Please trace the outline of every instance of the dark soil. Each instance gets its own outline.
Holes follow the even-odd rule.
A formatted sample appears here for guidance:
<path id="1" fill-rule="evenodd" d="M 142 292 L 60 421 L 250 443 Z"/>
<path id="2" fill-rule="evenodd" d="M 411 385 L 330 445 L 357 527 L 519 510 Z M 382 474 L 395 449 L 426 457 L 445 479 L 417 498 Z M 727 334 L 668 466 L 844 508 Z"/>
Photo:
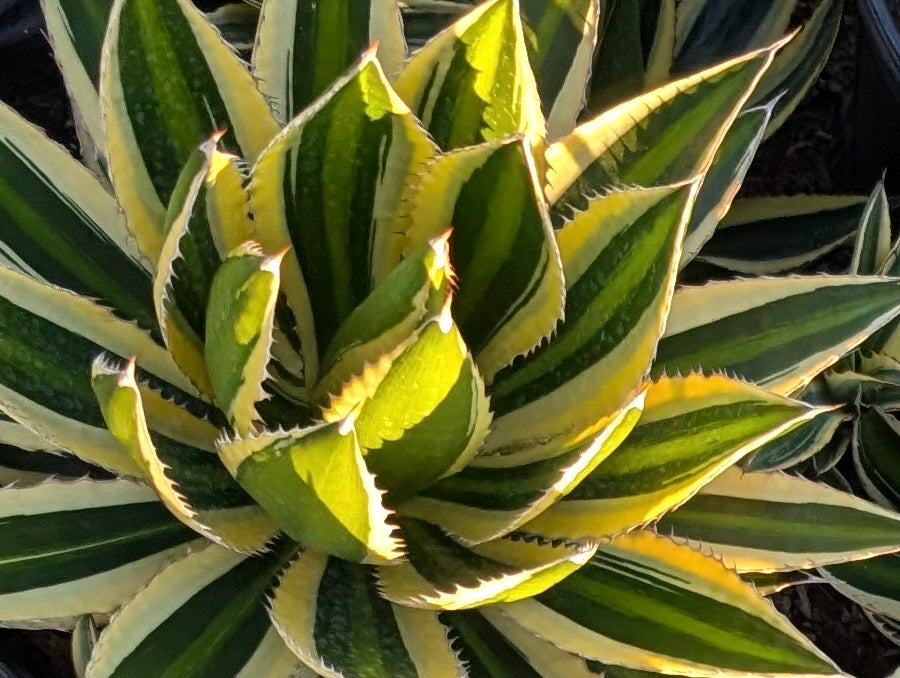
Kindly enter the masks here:
<path id="1" fill-rule="evenodd" d="M 772 597 L 777 609 L 788 617 L 796 627 L 800 630 L 848 674 L 857 678 L 885 678 L 900 666 L 900 648 L 884 637 L 874 626 L 861 607 L 849 602 L 830 586 L 813 584 L 791 588 Z"/>

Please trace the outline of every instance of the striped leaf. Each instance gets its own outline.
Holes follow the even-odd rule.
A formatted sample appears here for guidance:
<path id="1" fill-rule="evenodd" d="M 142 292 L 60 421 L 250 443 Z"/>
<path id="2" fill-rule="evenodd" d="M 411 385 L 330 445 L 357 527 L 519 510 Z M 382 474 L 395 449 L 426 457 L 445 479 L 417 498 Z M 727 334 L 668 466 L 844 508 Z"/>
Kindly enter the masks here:
<path id="1" fill-rule="evenodd" d="M 267 374 L 280 275 L 279 268 L 285 251 L 267 257 L 253 244 L 247 243 L 231 251 L 212 279 L 207 310 L 205 356 L 216 401 L 239 435 L 246 435 L 260 417 L 254 405 L 268 396 L 263 387 Z"/>
<path id="2" fill-rule="evenodd" d="M 95 645 L 100 634 L 93 616 L 85 615 L 78 618 L 72 633 L 72 662 L 76 678 L 85 678 L 86 669 Z"/>
<path id="3" fill-rule="evenodd" d="M 440 618 L 450 625 L 461 658 L 466 663 L 469 678 L 595 678 L 599 675 L 589 670 L 584 660 L 579 657 L 566 653 L 534 635 L 490 608 L 479 611 L 444 612 Z"/>
<path id="4" fill-rule="evenodd" d="M 800 31 L 777 56 L 771 68 L 760 82 L 753 95 L 752 105 L 758 105 L 779 96 L 773 117 L 767 129 L 767 137 L 774 133 L 795 109 L 819 76 L 830 54 L 840 26 L 844 0 L 823 0 Z"/>
<path id="5" fill-rule="evenodd" d="M 681 262 L 682 268 L 700 252 L 705 243 L 710 239 L 728 212 L 762 140 L 763 132 L 771 114 L 771 106 L 747 110 L 737 117 L 723 139 L 703 179 L 687 230 Z"/>
<path id="6" fill-rule="evenodd" d="M 852 491 L 848 483 L 839 484 L 839 476 L 835 468 L 849 448 L 853 435 L 853 427 L 851 423 L 845 422 L 838 430 L 836 434 L 828 444 L 808 461 L 809 469 L 806 476 L 819 480 L 844 491 Z M 797 470 L 806 471 L 801 466 Z"/>
<path id="7" fill-rule="evenodd" d="M 0 255 L 15 267 L 35 277 L 100 300 L 123 316 L 138 321 L 147 329 L 155 326 L 148 274 L 135 249 L 115 201 L 96 178 L 64 149 L 53 142 L 40 130 L 28 123 L 4 104 L 0 105 Z"/>
<path id="8" fill-rule="evenodd" d="M 521 0 L 521 9 L 530 64 L 534 74 L 547 122 L 547 137 L 554 139 L 570 132 L 575 125 L 577 117 L 583 108 L 601 21 L 601 4 L 605 4 L 605 0 L 564 0 L 560 2 L 546 2 L 542 0 Z"/>
<path id="9" fill-rule="evenodd" d="M 855 241 L 854 250 L 849 272 L 853 274 L 872 275 L 879 273 L 884 265 L 889 255 L 891 247 L 891 227 L 889 207 L 883 181 L 880 181 L 866 201 Z"/>
<path id="10" fill-rule="evenodd" d="M 841 593 L 874 613 L 887 616 L 895 620 L 900 620 L 900 554 L 895 553 L 862 561 L 831 566 L 820 570 L 820 574 Z"/>
<path id="11" fill-rule="evenodd" d="M 293 676 L 299 662 L 280 639 L 271 624 L 265 608 L 266 596 L 277 574 L 295 549 L 287 543 L 266 556 L 250 558 L 212 544 L 193 551 L 167 568 L 116 614 L 111 623 L 101 634 L 87 669 L 88 678 L 139 678 L 164 675 L 195 678 L 207 675 L 228 676 L 268 676 L 286 678 Z"/>
<path id="12" fill-rule="evenodd" d="M 628 2 L 606 1 L 603 7 L 601 36 L 592 69 L 588 106 L 588 110 L 595 112 L 605 110 L 613 105 L 667 81 L 673 53 L 675 33 L 675 3 L 671 0 L 635 0 Z"/>
<path id="13" fill-rule="evenodd" d="M 269 432 L 244 439 L 220 440 L 218 444 L 221 458 L 228 470 L 287 535 L 303 544 L 357 562 L 386 562 L 400 558 L 402 544 L 393 534 L 395 527 L 387 522 L 392 514 L 382 503 L 382 492 L 376 485 L 376 479 L 366 466 L 350 419 L 342 422 L 283 432 Z"/>
<path id="14" fill-rule="evenodd" d="M 111 613 L 140 588 L 196 535 L 173 518 L 150 489 L 124 480 L 108 481 L 52 479 L 30 487 L 7 487 L 0 489 L 0 605 L 3 611 L 4 626 L 71 628 L 78 614 Z"/>
<path id="15" fill-rule="evenodd" d="M 433 485 L 399 507 L 400 513 L 434 523 L 465 543 L 481 543 L 508 534 L 545 510 L 570 492 L 622 443 L 641 415 L 645 394 L 643 390 L 634 400 L 612 417 L 590 443 L 539 461 L 529 460 L 527 449 L 508 458 L 492 456 L 476 458 L 471 466 Z"/>
<path id="16" fill-rule="evenodd" d="M 751 53 L 708 69 L 696 75 L 674 81 L 619 105 L 580 125 L 572 133 L 550 145 L 547 151 L 547 197 L 553 208 L 554 225 L 558 227 L 575 213 L 586 208 L 590 196 L 610 186 L 633 184 L 655 186 L 686 180 L 693 177 L 710 163 L 721 141 L 772 58 L 773 53 L 770 49 Z"/>
<path id="17" fill-rule="evenodd" d="M 101 361 L 93 363 L 92 384 L 109 430 L 145 471 L 145 475 L 167 508 L 184 524 L 213 541 L 244 553 L 259 551 L 277 534 L 277 529 L 271 520 L 235 482 L 211 449 L 215 441 L 210 437 L 204 450 L 183 444 L 159 434 L 150 434 L 144 414 L 142 399 L 134 375 L 134 362 L 129 362 L 123 370 L 112 369 Z"/>
<path id="18" fill-rule="evenodd" d="M 754 279 L 730 281 L 680 289 L 674 295 L 665 335 L 659 344 L 653 374 L 685 372 L 700 366 L 705 370 L 726 370 L 759 383 L 776 393 L 787 394 L 802 388 L 817 374 L 898 314 L 897 282 L 864 276 L 811 276 L 782 279 Z"/>
<path id="19" fill-rule="evenodd" d="M 835 400 L 847 403 L 860 403 L 871 406 L 876 406 L 889 410 L 897 410 L 900 406 L 900 384 L 898 380 L 899 375 L 895 372 L 887 374 L 874 374 L 858 373 L 850 370 L 844 371 L 833 370 L 826 373 L 824 378 Z"/>
<path id="20" fill-rule="evenodd" d="M 453 314 L 488 383 L 498 371 L 548 338 L 562 315 L 564 285 L 558 250 L 541 189 L 532 149 L 525 140 L 473 147 L 441 156 L 431 166 L 400 214 L 410 249 L 420 246 L 450 225 L 454 228 L 450 243 L 451 263 L 460 281 Z"/>
<path id="21" fill-rule="evenodd" d="M 765 444 L 742 465 L 744 469 L 752 472 L 782 470 L 796 465 L 816 455 L 824 449 L 834 437 L 839 427 L 848 417 L 846 413 L 839 410 L 833 410 L 822 414 L 808 421 L 802 423 L 792 430 Z"/>
<path id="22" fill-rule="evenodd" d="M 108 0 L 104 2 L 85 0 L 42 0 L 41 4 L 45 20 L 48 37 L 53 49 L 54 56 L 62 74 L 71 103 L 76 128 L 81 144 L 82 157 L 91 165 L 95 161 L 94 154 L 103 156 L 105 152 L 105 137 L 98 96 L 102 45 L 112 3 Z"/>
<path id="23" fill-rule="evenodd" d="M 619 538 L 602 548 L 589 564 L 548 591 L 532 599 L 497 607 L 499 613 L 564 650 L 595 660 L 648 671 L 697 676 L 730 676 L 784 674 L 838 676 L 841 672 L 749 586 L 715 560 L 649 532 L 640 532 Z"/>
<path id="24" fill-rule="evenodd" d="M 657 530 L 712 554 L 730 568 L 739 571 L 779 571 L 815 567 L 862 559 L 900 550 L 900 514 L 887 511 L 854 496 L 805 479 L 776 473 L 746 473 L 733 468 L 716 477 L 683 506 L 663 517 L 656 526 Z"/>
<path id="25" fill-rule="evenodd" d="M 142 253 L 156 263 L 164 241 L 165 208 L 172 196 L 179 173 L 196 148 L 216 130 L 226 130 L 221 138 L 225 149 L 249 160 L 256 158 L 278 129 L 264 98 L 256 88 L 253 78 L 217 31 L 188 0 L 114 0 L 103 50 L 105 56 L 100 80 L 101 110 L 105 122 L 110 173 L 119 201 Z"/>
<path id="26" fill-rule="evenodd" d="M 0 266 L 0 409 L 44 438 L 56 448 L 74 453 L 83 460 L 124 475 L 140 475 L 139 468 L 104 427 L 102 415 L 90 386 L 90 365 L 96 356 L 105 351 L 118 356 L 136 356 L 146 372 L 180 388 L 191 393 L 192 387 L 176 367 L 168 353 L 135 325 L 116 318 L 112 313 L 88 299 L 34 280 Z M 164 387 L 169 394 L 176 395 L 179 390 L 142 374 L 153 384 Z"/>
<path id="27" fill-rule="evenodd" d="M 412 56 L 393 83 L 397 93 L 406 102 L 442 149 L 450 150 L 522 133 L 535 144 L 544 138 L 545 123 L 534 75 L 530 67 L 520 12 L 520 0 L 487 0 L 456 21 Z"/>
<path id="28" fill-rule="evenodd" d="M 818 259 L 851 239 L 858 228 L 864 208 L 864 199 L 856 196 L 805 196 L 742 198 L 734 202 L 731 210 L 699 253 L 698 260 L 744 274 L 765 275 L 794 270 Z"/>
<path id="29" fill-rule="evenodd" d="M 542 447 L 553 454 L 590 439 L 611 414 L 632 398 L 648 368 L 664 323 L 680 255 L 680 245 L 696 186 L 683 185 L 651 189 L 633 189 L 598 197 L 557 235 L 566 285 L 564 321 L 556 329 L 554 340 L 497 375 L 491 394 L 495 420 L 483 454 L 504 454 L 527 448 L 536 456 Z"/>
<path id="30" fill-rule="evenodd" d="M 393 231 L 394 218 L 405 186 L 435 151 L 425 132 L 391 89 L 371 50 L 314 106 L 292 121 L 274 140 L 253 169 L 250 191 L 255 220 L 255 236 L 267 252 L 292 246 L 282 265 L 282 286 L 298 337 L 308 387 L 316 383 L 320 354 L 326 350 L 339 326 L 399 259 L 403 241 Z"/>
<path id="31" fill-rule="evenodd" d="M 201 194 L 205 186 L 217 140 L 218 133 L 196 149 L 188 160 L 179 177 L 169 204 L 165 226 L 166 232 L 153 281 L 153 294 L 158 324 L 169 352 L 182 371 L 205 397 L 212 397 L 212 385 L 203 353 L 204 319 L 211 281 L 220 259 L 215 247 Z"/>
<path id="32" fill-rule="evenodd" d="M 724 5 L 711 0 L 685 0 L 678 5 L 676 46 L 677 54 L 673 68 L 674 73 L 690 73 L 745 52 L 760 48 L 775 42 L 787 31 L 792 14 L 796 8 L 798 0 L 757 3 L 752 0 L 741 0 Z"/>
<path id="33" fill-rule="evenodd" d="M 54 446 L 25 427 L 0 415 L 0 486 L 14 484 L 18 486 L 37 484 L 46 480 L 51 476 L 59 478 L 85 478 L 89 476 L 96 478 L 105 477 L 105 472 L 90 464 L 84 462 L 68 453 L 56 450 Z"/>
<path id="34" fill-rule="evenodd" d="M 312 0 L 266 0 L 262 5 L 253 59 L 253 74 L 271 105 L 280 123 L 284 124 L 296 116 L 327 90 L 358 58 L 372 43 L 377 43 L 377 56 L 384 70 L 391 76 L 395 75 L 406 55 L 406 49 L 398 4 L 393 0 L 331 0 L 323 3 Z"/>
<path id="35" fill-rule="evenodd" d="M 556 545 L 516 535 L 478 545 L 469 549 L 445 535 L 439 527 L 413 519 L 401 519 L 400 523 L 407 547 L 408 561 L 394 566 L 380 567 L 378 571 L 378 584 L 381 595 L 392 602 L 411 607 L 435 610 L 458 610 L 520 600 L 539 594 L 571 574 L 589 560 L 597 548 L 596 544 Z"/>
<path id="36" fill-rule="evenodd" d="M 356 436 L 365 457 L 365 464 L 376 477 L 379 487 L 389 491 L 393 502 L 408 497 L 441 478 L 458 472 L 470 462 L 487 434 L 491 416 L 483 382 L 446 306 L 440 316 L 427 322 L 395 359 L 385 358 L 386 368 L 377 365 L 373 373 L 383 369 L 383 373 L 371 376 L 366 372 L 344 390 L 350 392 L 339 397 L 325 414 L 325 420 L 335 421 L 349 415 L 355 420 Z"/>
<path id="37" fill-rule="evenodd" d="M 769 573 L 741 573 L 741 579 L 753 585 L 757 592 L 764 596 L 770 596 L 793 586 L 824 583 L 822 579 L 808 572 L 800 570 Z"/>
<path id="38" fill-rule="evenodd" d="M 449 229 L 403 260 L 351 313 L 338 329 L 322 360 L 321 371 L 323 375 L 316 387 L 314 394 L 314 402 L 327 403 L 328 396 L 337 396 L 351 379 L 393 352 L 409 339 L 428 316 L 436 314 L 447 301 L 454 277 L 448 244 L 450 233 Z"/>
<path id="39" fill-rule="evenodd" d="M 551 538 L 606 537 L 649 522 L 681 504 L 712 479 L 750 452 L 794 426 L 823 413 L 797 402 L 772 395 L 752 385 L 720 376 L 691 375 L 686 377 L 664 378 L 649 387 L 643 415 L 630 436 L 564 499 L 525 525 L 522 529 Z"/>
<path id="40" fill-rule="evenodd" d="M 858 476 L 867 494 L 874 500 L 883 506 L 900 511 L 900 423 L 892 416 L 878 409 L 867 409 L 855 422 L 853 453 L 854 465 Z"/>
<path id="41" fill-rule="evenodd" d="M 286 570 L 280 580 L 271 604 L 271 618 L 285 641 L 302 660 L 318 674 L 334 678 L 460 678 L 465 672 L 447 636 L 447 629 L 434 612 L 395 605 L 382 598 L 374 578 L 368 569 L 306 549 Z"/>

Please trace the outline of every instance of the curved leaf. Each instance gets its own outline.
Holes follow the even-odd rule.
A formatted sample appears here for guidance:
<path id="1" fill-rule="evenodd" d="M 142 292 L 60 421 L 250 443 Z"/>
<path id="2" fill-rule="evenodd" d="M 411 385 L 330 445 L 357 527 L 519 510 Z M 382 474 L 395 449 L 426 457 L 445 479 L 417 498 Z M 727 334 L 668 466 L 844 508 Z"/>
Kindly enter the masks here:
<path id="1" fill-rule="evenodd" d="M 632 433 L 565 498 L 521 528 L 549 538 L 602 538 L 650 522 L 682 503 L 720 473 L 750 452 L 790 428 L 823 412 L 786 399 L 774 396 L 752 385 L 718 376 L 691 375 L 686 377 L 663 378 L 649 386 L 643 415 Z"/>
<path id="2" fill-rule="evenodd" d="M 128 481 L 59 480 L 51 479 L 31 487 L 5 487 L 0 490 L 0 599 L 5 626 L 71 628 L 78 614 L 111 613 L 134 594 L 197 535 L 176 521 L 158 501 L 152 490 Z"/>
<path id="3" fill-rule="evenodd" d="M 421 127 L 390 87 L 372 51 L 368 51 L 349 73 L 334 83 L 325 96 L 286 127 L 260 157 L 252 172 L 250 191 L 255 218 L 255 237 L 267 252 L 292 247 L 281 266 L 282 286 L 302 358 L 307 387 L 312 389 L 318 379 L 320 356 L 327 348 L 339 326 L 397 262 L 404 242 L 392 230 L 404 187 L 434 153 L 434 147 Z"/>
<path id="4" fill-rule="evenodd" d="M 530 67 L 520 13 L 520 0 L 488 0 L 474 8 L 430 41 L 409 59 L 394 82 L 395 90 L 410 107 L 442 149 L 451 150 L 522 133 L 533 143 L 538 144 L 545 136 L 545 123 L 534 75 Z"/>
<path id="5" fill-rule="evenodd" d="M 311 0 L 268 0 L 262 4 L 253 59 L 253 74 L 282 125 L 291 120 L 331 87 L 333 82 L 372 44 L 377 44 L 377 56 L 384 70 L 393 77 L 407 54 L 398 4 L 393 0 L 377 0 L 322 2 Z"/>
<path id="6" fill-rule="evenodd" d="M 553 588 L 531 600 L 496 607 L 497 611 L 562 649 L 592 659 L 647 671 L 699 676 L 726 676 L 795 674 L 805 676 L 840 676 L 841 672 L 749 586 L 715 560 L 651 533 L 641 532 L 619 538 L 601 549 L 589 564 Z"/>
<path id="7" fill-rule="evenodd" d="M 559 253 L 540 186 L 533 151 L 526 141 L 480 145 L 437 157 L 406 200 L 399 218 L 410 248 L 419 247 L 450 225 L 453 229 L 450 244 L 451 261 L 460 281 L 453 314 L 488 384 L 494 375 L 518 356 L 530 352 L 550 336 L 563 312 L 564 283 Z"/>
<path id="8" fill-rule="evenodd" d="M 435 523 L 464 543 L 481 543 L 509 533 L 544 511 L 570 492 L 615 450 L 632 430 L 641 414 L 645 395 L 643 390 L 633 401 L 614 414 L 590 443 L 538 461 L 530 460 L 527 448 L 507 458 L 494 456 L 476 458 L 471 466 L 427 488 L 417 496 L 399 506 L 399 513 Z"/>
<path id="9" fill-rule="evenodd" d="M 267 432 L 247 439 L 219 440 L 220 456 L 227 469 L 287 535 L 303 544 L 357 562 L 388 562 L 402 556 L 402 542 L 393 535 L 394 526 L 387 522 L 392 514 L 382 503 L 382 494 L 364 461 L 350 419 L 338 424 L 326 424 L 283 432 Z"/>
<path id="10" fill-rule="evenodd" d="M 682 185 L 651 189 L 632 189 L 593 199 L 587 211 L 581 213 L 557 235 L 567 289 L 563 322 L 558 326 L 553 340 L 498 374 L 492 387 L 492 406 L 497 416 L 482 454 L 508 454 L 527 447 L 535 454 L 542 447 L 556 453 L 589 439 L 611 414 L 633 397 L 649 367 L 669 306 L 685 227 L 697 185 Z"/>
<path id="11" fill-rule="evenodd" d="M 665 335 L 660 341 L 653 369 L 654 374 L 686 372 L 700 366 L 705 370 L 726 370 L 759 383 L 775 393 L 787 394 L 798 390 L 900 312 L 896 281 L 860 276 L 810 276 L 803 277 L 739 280 L 679 289 L 674 295 Z"/>
<path id="12" fill-rule="evenodd" d="M 308 549 L 286 569 L 278 584 L 271 606 L 271 618 L 285 641 L 302 660 L 319 674 L 333 678 L 369 678 L 373 676 L 397 678 L 458 678 L 465 673 L 447 635 L 447 630 L 434 612 L 393 605 L 380 596 L 374 577 L 367 569 Z"/>
<path id="13" fill-rule="evenodd" d="M 282 545 L 274 552 L 263 557 L 249 558 L 218 546 L 209 544 L 190 553 L 165 569 L 119 611 L 101 634 L 87 669 L 87 678 L 149 678 L 165 672 L 186 678 L 198 678 L 211 672 L 215 675 L 245 677 L 265 675 L 280 678 L 293 676 L 299 662 L 280 639 L 270 623 L 265 607 L 266 595 L 277 573 L 294 551 L 291 545 Z"/>
<path id="14" fill-rule="evenodd" d="M 92 383 L 109 430 L 144 470 L 149 481 L 172 514 L 186 525 L 211 540 L 244 553 L 261 550 L 278 532 L 271 520 L 233 480 L 214 453 L 209 452 L 214 440 L 207 440 L 207 449 L 199 449 L 179 443 L 159 434 L 151 434 L 145 420 L 142 399 L 135 380 L 133 361 L 120 371 L 111 369 L 98 360 L 92 368 Z"/>
<path id="15" fill-rule="evenodd" d="M 187 0 L 114 0 L 104 46 L 100 85 L 101 107 L 106 129 L 111 179 L 122 208 L 143 255 L 156 262 L 165 237 L 165 209 L 177 184 L 178 174 L 196 148 L 216 130 L 227 130 L 221 138 L 225 149 L 249 160 L 256 158 L 278 129 L 262 94 L 257 90 L 251 75 L 207 19 Z"/>
<path id="16" fill-rule="evenodd" d="M 518 600 L 536 595 L 568 576 L 591 558 L 597 544 L 557 545 L 517 536 L 508 537 L 467 548 L 448 537 L 437 526 L 411 519 L 400 519 L 401 528 L 406 541 L 408 562 L 378 569 L 379 592 L 386 598 L 401 605 L 434 610 L 459 610 Z"/>
<path id="17" fill-rule="evenodd" d="M 900 516 L 854 496 L 808 480 L 776 473 L 744 473 L 738 469 L 730 469 L 713 480 L 683 506 L 663 517 L 657 525 L 657 529 L 716 557 L 728 567 L 739 571 L 781 571 L 810 568 L 866 558 L 900 550 Z"/>

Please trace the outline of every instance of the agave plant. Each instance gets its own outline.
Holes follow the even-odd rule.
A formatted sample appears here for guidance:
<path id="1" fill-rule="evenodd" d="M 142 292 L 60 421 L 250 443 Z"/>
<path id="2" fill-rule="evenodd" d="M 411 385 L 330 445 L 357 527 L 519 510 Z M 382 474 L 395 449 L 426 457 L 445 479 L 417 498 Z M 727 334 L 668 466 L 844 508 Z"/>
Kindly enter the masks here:
<path id="1" fill-rule="evenodd" d="M 676 290 L 676 275 L 733 197 L 733 181 L 720 182 L 738 120 L 768 121 L 776 102 L 745 110 L 784 42 L 730 59 L 630 99 L 577 126 L 601 19 L 599 3 L 545 3 L 523 23 L 518 0 L 490 0 L 473 8 L 408 58 L 396 2 L 264 2 L 250 69 L 187 0 L 115 0 L 98 54 L 81 4 L 46 2 L 56 47 L 96 175 L 7 109 L 0 108 L 0 215 L 4 220 L 0 279 L 0 407 L 9 417 L 0 428 L 7 485 L 0 490 L 0 615 L 6 625 L 79 628 L 77 649 L 91 678 L 106 676 L 582 676 L 631 671 L 694 675 L 839 675 L 840 671 L 732 570 L 768 573 L 844 562 L 900 550 L 900 516 L 822 484 L 765 473 L 740 474 L 732 466 L 770 440 L 833 411 L 787 398 L 900 313 L 897 280 L 872 276 L 818 276 L 738 281 Z M 723 506 L 734 512 L 709 550 L 653 527 L 666 516 L 714 516 Z M 75 478 L 84 466 L 57 467 L 53 452 L 75 455 L 92 475 Z M 91 624 L 106 626 L 90 648 Z M 743 516 L 735 508 L 760 498 Z"/>
<path id="2" fill-rule="evenodd" d="M 838 405 L 836 409 L 763 446 L 743 463 L 744 468 L 753 471 L 785 470 L 821 480 L 895 510 L 900 506 L 900 474 L 897 469 L 899 426 L 895 414 L 900 408 L 900 357 L 897 322 L 893 321 L 864 341 L 859 348 L 814 380 L 796 397 L 817 405 Z M 850 274 L 879 274 L 896 277 L 899 271 L 897 258 L 900 242 L 891 243 L 891 227 L 888 203 L 883 184 L 879 184 L 868 198 L 862 201 L 845 199 L 834 200 L 834 208 L 843 212 L 845 221 L 855 222 L 856 235 L 849 266 Z M 850 563 L 824 568 L 818 573 L 876 617 L 876 624 L 892 640 L 897 640 L 896 624 L 900 616 L 897 557 L 891 554 L 858 563 Z M 759 274 L 784 262 L 778 258 L 760 258 L 746 272 Z M 703 530 L 679 525 L 677 515 L 670 527 L 676 533 L 686 528 L 694 539 L 704 540 Z M 753 249 L 744 233 L 745 251 Z M 794 264 L 809 264 L 805 257 Z"/>

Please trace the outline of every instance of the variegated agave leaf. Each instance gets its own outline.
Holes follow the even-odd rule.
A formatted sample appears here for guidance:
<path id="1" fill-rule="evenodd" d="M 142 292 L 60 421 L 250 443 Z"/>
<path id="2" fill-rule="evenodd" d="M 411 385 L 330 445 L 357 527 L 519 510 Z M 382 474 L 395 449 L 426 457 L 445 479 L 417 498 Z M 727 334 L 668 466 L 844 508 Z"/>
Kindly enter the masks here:
<path id="1" fill-rule="evenodd" d="M 648 41 L 632 44 L 616 27 L 647 23 L 623 4 L 594 0 L 489 0 L 451 9 L 447 0 L 263 0 L 249 67 L 189 0 L 114 0 L 107 15 L 75 0 L 45 0 L 50 29 L 86 138 L 95 146 L 93 174 L 9 110 L 0 108 L 0 577 L 0 625 L 78 628 L 78 664 L 88 678 L 149 675 L 334 678 L 589 677 L 617 671 L 702 676 L 836 676 L 841 672 L 736 574 L 783 573 L 768 588 L 790 583 L 794 567 L 820 567 L 858 592 L 873 587 L 842 569 L 871 554 L 880 567 L 900 545 L 896 514 L 817 483 L 731 468 L 783 434 L 825 433 L 842 424 L 844 412 L 787 398 L 884 325 L 879 351 L 818 379 L 835 394 L 858 389 L 883 405 L 861 419 L 855 450 L 876 500 L 892 503 L 896 489 L 886 449 L 898 430 L 889 413 L 898 282 L 876 274 L 894 265 L 881 198 L 865 205 L 852 277 L 766 279 L 678 289 L 677 272 L 714 234 L 779 103 L 744 110 L 779 53 L 779 21 L 766 15 L 749 51 L 674 81 L 668 76 L 679 43 L 675 2 L 646 3 Z M 639 95 L 578 124 L 597 44 L 604 78 L 617 44 L 641 60 Z M 408 56 L 400 12 L 446 17 L 422 48 Z M 740 529 L 720 527 L 738 514 Z"/>

